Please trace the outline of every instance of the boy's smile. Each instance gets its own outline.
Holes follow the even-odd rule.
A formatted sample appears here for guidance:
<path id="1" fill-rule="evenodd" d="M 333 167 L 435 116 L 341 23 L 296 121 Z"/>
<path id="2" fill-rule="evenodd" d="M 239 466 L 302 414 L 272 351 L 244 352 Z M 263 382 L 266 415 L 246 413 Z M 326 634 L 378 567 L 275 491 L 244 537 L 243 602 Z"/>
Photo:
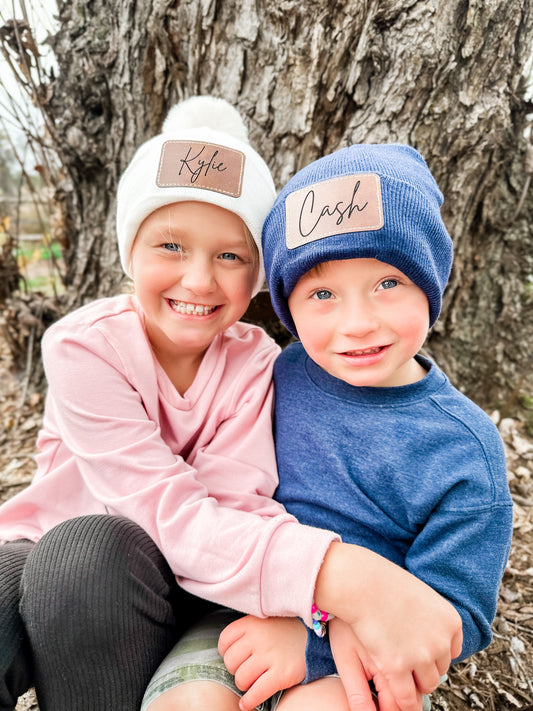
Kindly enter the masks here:
<path id="1" fill-rule="evenodd" d="M 388 349 L 388 346 L 379 346 L 361 350 L 348 351 L 338 354 L 342 357 L 350 364 L 360 366 L 367 365 L 372 365 L 380 361 Z"/>
<path id="2" fill-rule="evenodd" d="M 301 277 L 289 298 L 289 307 L 301 341 L 309 356 L 328 373 L 353 385 L 376 387 L 405 385 L 424 378 L 425 371 L 414 358 L 426 338 L 429 322 L 429 309 L 426 294 L 399 270 L 392 266 L 374 259 L 358 258 L 325 262 Z"/>

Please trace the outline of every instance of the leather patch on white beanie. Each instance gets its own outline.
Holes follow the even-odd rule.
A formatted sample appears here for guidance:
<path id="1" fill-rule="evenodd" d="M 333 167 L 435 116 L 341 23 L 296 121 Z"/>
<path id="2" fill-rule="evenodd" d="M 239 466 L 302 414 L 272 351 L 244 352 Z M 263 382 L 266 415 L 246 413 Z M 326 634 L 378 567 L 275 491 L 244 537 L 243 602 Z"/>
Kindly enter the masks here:
<path id="1" fill-rule="evenodd" d="M 243 152 L 221 145 L 204 142 L 181 140 L 168 140 L 162 144 L 161 155 L 156 181 L 157 187 L 192 187 L 205 189 L 225 194 L 236 198 L 241 195 L 245 160 L 245 156 Z"/>

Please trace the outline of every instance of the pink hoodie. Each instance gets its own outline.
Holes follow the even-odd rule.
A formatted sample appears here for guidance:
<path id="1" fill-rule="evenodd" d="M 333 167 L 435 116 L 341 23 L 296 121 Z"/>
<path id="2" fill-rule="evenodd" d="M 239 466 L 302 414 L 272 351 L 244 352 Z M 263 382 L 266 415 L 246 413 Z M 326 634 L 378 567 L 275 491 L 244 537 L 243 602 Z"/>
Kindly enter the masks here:
<path id="1" fill-rule="evenodd" d="M 259 327 L 238 323 L 216 338 L 206 353 L 194 382 L 183 397 L 179 395 L 153 354 L 143 326 L 143 316 L 135 297 L 126 295 L 94 302 L 61 319 L 43 337 L 43 359 L 49 383 L 43 425 L 38 441 L 37 471 L 32 484 L 0 507 L 0 541 L 24 538 L 36 540 L 60 521 L 82 515 L 105 512 L 129 517 L 143 527 L 159 546 L 183 587 L 200 596 L 257 616 L 280 615 L 300 616 L 309 623 L 316 577 L 330 543 L 339 538 L 334 533 L 301 525 L 270 497 L 278 484 L 271 425 L 272 403 L 271 367 L 280 349 Z"/>

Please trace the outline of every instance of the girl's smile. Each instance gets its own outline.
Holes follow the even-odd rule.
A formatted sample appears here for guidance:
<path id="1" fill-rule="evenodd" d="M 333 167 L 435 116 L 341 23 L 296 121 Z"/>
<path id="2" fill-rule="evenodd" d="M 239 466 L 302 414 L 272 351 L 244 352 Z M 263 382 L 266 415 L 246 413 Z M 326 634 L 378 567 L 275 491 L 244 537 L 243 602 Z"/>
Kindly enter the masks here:
<path id="1" fill-rule="evenodd" d="M 243 222 L 237 215 L 211 203 L 185 201 L 162 207 L 150 214 L 143 222 L 136 237 L 132 252 L 132 270 L 136 295 L 144 313 L 146 331 L 158 360 L 176 385 L 180 373 L 180 391 L 185 383 L 192 381 L 205 352 L 215 337 L 240 319 L 250 303 L 259 263 L 257 249 Z M 184 379 L 181 375 L 186 371 L 190 374 Z"/>
<path id="2" fill-rule="evenodd" d="M 206 316 L 214 312 L 219 307 L 205 305 L 188 303 L 180 301 L 176 301 L 172 299 L 168 299 L 169 304 L 174 311 L 184 315 L 197 317 L 202 316 Z"/>

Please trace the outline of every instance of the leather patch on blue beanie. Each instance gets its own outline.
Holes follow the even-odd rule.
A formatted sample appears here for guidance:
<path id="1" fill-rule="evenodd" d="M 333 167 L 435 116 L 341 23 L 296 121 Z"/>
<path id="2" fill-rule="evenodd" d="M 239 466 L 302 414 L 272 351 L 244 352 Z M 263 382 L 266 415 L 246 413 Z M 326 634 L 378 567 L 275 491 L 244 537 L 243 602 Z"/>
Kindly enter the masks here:
<path id="1" fill-rule="evenodd" d="M 238 198 L 241 194 L 245 160 L 245 156 L 242 152 L 225 146 L 209 143 L 181 140 L 170 140 L 163 143 L 156 181 L 157 187 L 191 187 L 205 189 Z"/>
<path id="2" fill-rule="evenodd" d="M 313 241 L 337 234 L 379 230 L 384 224 L 380 176 L 373 173 L 360 173 L 326 180 L 307 186 L 289 194 L 286 199 L 286 243 L 288 249 L 293 249 Z"/>

